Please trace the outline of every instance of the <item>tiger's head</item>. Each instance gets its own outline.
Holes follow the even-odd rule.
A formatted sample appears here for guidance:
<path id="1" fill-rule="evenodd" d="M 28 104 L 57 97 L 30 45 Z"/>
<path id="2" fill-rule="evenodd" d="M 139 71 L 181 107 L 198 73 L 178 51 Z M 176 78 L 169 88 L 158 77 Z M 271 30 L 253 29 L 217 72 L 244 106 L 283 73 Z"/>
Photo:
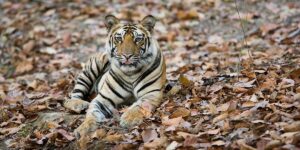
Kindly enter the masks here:
<path id="1" fill-rule="evenodd" d="M 131 23 L 121 23 L 119 19 L 112 15 L 105 16 L 105 24 L 108 30 L 108 38 L 106 44 L 106 49 L 110 59 L 111 64 L 116 66 L 118 68 L 123 72 L 127 74 L 132 74 L 140 70 L 145 66 L 150 64 L 153 58 L 157 53 L 158 46 L 156 40 L 153 39 L 151 35 L 155 24 L 157 20 L 151 15 L 144 17 L 141 22 L 137 24 Z"/>

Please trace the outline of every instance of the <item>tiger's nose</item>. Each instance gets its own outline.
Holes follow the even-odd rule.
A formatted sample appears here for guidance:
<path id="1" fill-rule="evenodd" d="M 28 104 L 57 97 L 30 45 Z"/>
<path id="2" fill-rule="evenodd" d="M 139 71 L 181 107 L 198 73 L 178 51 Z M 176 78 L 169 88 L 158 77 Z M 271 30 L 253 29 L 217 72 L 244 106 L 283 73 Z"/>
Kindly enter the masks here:
<path id="1" fill-rule="evenodd" d="M 129 59 L 134 55 L 132 54 L 123 54 L 121 55 L 127 59 L 128 60 Z"/>

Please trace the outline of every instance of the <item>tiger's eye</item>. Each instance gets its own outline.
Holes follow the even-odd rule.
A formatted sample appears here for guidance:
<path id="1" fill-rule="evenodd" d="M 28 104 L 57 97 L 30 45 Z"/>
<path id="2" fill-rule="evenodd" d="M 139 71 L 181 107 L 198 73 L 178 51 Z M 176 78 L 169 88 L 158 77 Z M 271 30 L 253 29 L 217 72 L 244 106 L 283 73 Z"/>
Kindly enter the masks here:
<path id="1" fill-rule="evenodd" d="M 135 42 L 141 42 L 143 38 L 141 37 L 137 37 L 136 39 L 135 37 Z"/>
<path id="2" fill-rule="evenodd" d="M 116 35 L 115 40 L 119 42 L 122 41 L 122 37 L 121 36 L 117 36 Z"/>
<path id="3" fill-rule="evenodd" d="M 144 54 L 144 50 L 140 50 L 140 53 L 141 55 Z"/>

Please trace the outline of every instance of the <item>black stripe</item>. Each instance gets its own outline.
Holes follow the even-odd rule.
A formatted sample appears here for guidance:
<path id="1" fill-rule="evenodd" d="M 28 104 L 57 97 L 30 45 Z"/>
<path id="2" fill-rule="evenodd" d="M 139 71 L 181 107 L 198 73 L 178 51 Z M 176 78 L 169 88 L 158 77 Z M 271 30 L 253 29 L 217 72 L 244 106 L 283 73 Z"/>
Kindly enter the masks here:
<path id="1" fill-rule="evenodd" d="M 89 68 L 95 79 L 97 78 L 97 76 L 93 69 L 93 68 L 92 64 L 93 66 L 91 59 L 90 62 L 91 63 Z"/>
<path id="2" fill-rule="evenodd" d="M 110 36 L 109 45 L 112 45 L 112 42 L 111 38 L 112 40 L 112 35 Z"/>
<path id="3" fill-rule="evenodd" d="M 145 53 L 145 49 L 143 48 L 140 49 L 144 52 L 142 53 Z"/>
<path id="4" fill-rule="evenodd" d="M 136 92 L 138 93 L 142 90 L 151 85 L 155 82 L 161 77 L 162 73 L 162 71 L 159 76 L 152 81 L 145 84 Z"/>
<path id="5" fill-rule="evenodd" d="M 108 111 L 107 110 L 106 108 L 103 104 L 96 100 L 95 102 L 98 108 L 98 110 L 100 110 L 106 118 L 111 118 L 112 117 L 112 113 Z"/>
<path id="6" fill-rule="evenodd" d="M 111 56 L 114 56 L 114 52 L 116 48 L 117 47 L 112 47 L 111 54 Z"/>
<path id="7" fill-rule="evenodd" d="M 111 91 L 116 95 L 118 96 L 116 97 L 118 97 L 123 100 L 124 100 L 124 97 L 119 93 L 111 86 L 110 81 L 109 83 L 106 79 L 106 83 Z"/>
<path id="8" fill-rule="evenodd" d="M 134 74 L 138 74 L 136 73 L 142 72 L 140 71 L 144 68 L 139 68 L 138 70 L 134 71 Z"/>
<path id="9" fill-rule="evenodd" d="M 99 82 L 100 81 L 103 75 L 107 70 L 106 70 L 108 67 L 110 63 L 109 62 L 108 60 L 102 69 L 101 72 L 98 73 L 98 77 L 96 81 L 95 82 L 95 86 L 96 90 L 95 90 L 98 94 L 98 89 L 97 91 Z"/>
<path id="10" fill-rule="evenodd" d="M 88 87 L 83 83 L 79 81 L 77 81 L 77 84 L 79 84 L 83 86 L 87 89 L 90 88 Z"/>
<path id="11" fill-rule="evenodd" d="M 155 89 L 153 90 L 152 90 L 144 94 L 144 95 L 148 94 L 152 92 L 157 92 L 162 90 L 160 89 Z"/>
<path id="12" fill-rule="evenodd" d="M 99 93 L 101 96 L 102 97 L 111 103 L 112 106 L 116 107 L 116 105 L 113 101 L 113 100 L 105 96 L 100 92 Z"/>
<path id="13" fill-rule="evenodd" d="M 80 77 L 78 77 L 77 81 L 78 79 L 77 83 L 79 83 L 79 81 L 82 85 L 85 84 L 85 87 L 88 89 L 90 86 L 91 85 L 87 83 L 86 80 L 85 80 Z"/>
<path id="14" fill-rule="evenodd" d="M 84 95 L 82 96 L 86 95 L 86 92 L 83 91 L 79 89 L 75 89 L 71 92 L 74 93 L 80 93 Z"/>
<path id="15" fill-rule="evenodd" d="M 114 70 L 110 70 L 109 73 L 113 78 L 117 84 L 121 87 L 126 91 L 130 93 L 132 92 L 128 89 L 131 89 L 124 83 L 122 79 L 117 78 L 114 72 L 112 71 Z"/>
<path id="16" fill-rule="evenodd" d="M 83 73 L 89 80 L 92 85 L 93 83 L 93 81 L 89 74 L 90 73 L 87 73 L 84 69 Z"/>
<path id="17" fill-rule="evenodd" d="M 144 79 L 160 65 L 161 61 L 161 54 L 156 54 L 158 55 L 154 61 L 154 64 L 146 71 L 133 83 L 137 84 L 141 82 L 140 81 Z"/>
<path id="18" fill-rule="evenodd" d="M 96 57 L 95 59 L 94 57 L 94 62 L 96 66 L 97 73 L 99 76 L 101 69 L 99 68 L 100 66 L 97 62 Z"/>
<path id="19" fill-rule="evenodd" d="M 103 68 L 103 73 L 104 71 L 105 69 L 106 71 L 106 69 L 110 63 L 111 62 L 107 61 Z"/>
<path id="20" fill-rule="evenodd" d="M 148 41 L 147 45 L 149 49 L 150 46 L 150 39 L 151 38 L 147 37 L 147 43 Z"/>

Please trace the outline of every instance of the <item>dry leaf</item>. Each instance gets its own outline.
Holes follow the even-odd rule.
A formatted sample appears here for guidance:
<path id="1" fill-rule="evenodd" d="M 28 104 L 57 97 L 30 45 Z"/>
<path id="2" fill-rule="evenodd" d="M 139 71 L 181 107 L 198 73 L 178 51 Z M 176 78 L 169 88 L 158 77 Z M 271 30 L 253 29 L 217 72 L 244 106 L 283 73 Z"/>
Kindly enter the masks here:
<path id="1" fill-rule="evenodd" d="M 186 77 L 184 75 L 180 75 L 179 79 L 178 79 L 182 86 L 185 87 L 189 87 L 192 83 L 192 81 L 191 81 Z"/>
<path id="2" fill-rule="evenodd" d="M 180 107 L 176 109 L 169 117 L 171 118 L 186 117 L 190 115 L 190 110 L 187 109 L 183 107 Z"/>
<path id="3" fill-rule="evenodd" d="M 198 138 L 194 136 L 187 136 L 184 141 L 183 144 L 184 147 L 193 147 L 196 143 L 197 145 Z"/>
<path id="4" fill-rule="evenodd" d="M 124 137 L 120 134 L 114 134 L 110 135 L 107 135 L 104 139 L 104 141 L 111 143 L 117 142 L 122 140 L 123 138 Z"/>
<path id="5" fill-rule="evenodd" d="M 191 137 L 199 137 L 196 135 L 185 132 L 177 132 L 177 135 L 183 137 L 185 140 L 188 136 Z"/>
<path id="6" fill-rule="evenodd" d="M 156 131 L 151 129 L 147 129 L 143 131 L 141 135 L 144 142 L 145 143 L 151 142 L 153 140 L 159 137 L 158 136 L 158 135 Z"/>
<path id="7" fill-rule="evenodd" d="M 265 150 L 271 150 L 275 148 L 279 148 L 283 143 L 281 141 L 277 140 L 273 140 L 268 143 L 267 144 L 265 147 Z"/>
<path id="8" fill-rule="evenodd" d="M 71 44 L 71 34 L 69 33 L 65 33 L 63 36 L 62 41 L 63 39 L 63 46 L 65 47 L 69 47 Z"/>
<path id="9" fill-rule="evenodd" d="M 165 145 L 166 145 L 166 143 L 168 139 L 164 136 L 163 137 L 157 138 L 153 141 L 149 143 L 145 143 L 144 146 L 145 148 L 156 149 Z"/>
<path id="10" fill-rule="evenodd" d="M 262 35 L 264 36 L 268 33 L 272 31 L 273 31 L 278 28 L 278 24 L 269 23 L 265 23 L 267 24 L 264 24 L 260 26 L 260 30 L 262 31 Z"/>
<path id="11" fill-rule="evenodd" d="M 33 70 L 34 66 L 33 65 L 33 61 L 31 60 L 25 60 L 21 62 L 19 62 L 16 66 L 16 68 L 15 72 L 17 75 L 25 73 Z"/>
<path id="12" fill-rule="evenodd" d="M 250 88 L 254 86 L 253 84 L 255 83 L 256 79 L 254 79 L 248 82 L 239 82 L 234 84 L 234 87 L 245 88 Z"/>
<path id="13" fill-rule="evenodd" d="M 166 149 L 167 150 L 175 150 L 179 145 L 179 143 L 175 141 L 172 141 L 174 142 L 170 142 L 172 143 L 168 145 Z"/>
<path id="14" fill-rule="evenodd" d="M 191 10 L 189 11 L 178 11 L 177 15 L 178 19 L 183 20 L 195 19 L 199 19 L 198 12 L 195 10 Z M 203 16 L 202 17 L 203 19 Z"/>
<path id="15" fill-rule="evenodd" d="M 300 131 L 300 121 L 296 121 L 290 124 L 288 124 L 285 126 L 283 128 L 285 132 L 291 132 Z"/>
<path id="16" fill-rule="evenodd" d="M 170 119 L 167 117 L 163 117 L 162 120 L 162 124 L 168 126 L 178 126 L 179 125 L 181 121 L 183 121 L 182 117 L 178 117 L 176 118 Z"/>
<path id="17" fill-rule="evenodd" d="M 300 68 L 296 69 L 291 72 L 290 72 L 289 76 L 297 83 L 295 84 L 299 84 L 300 82 Z"/>
<path id="18" fill-rule="evenodd" d="M 251 107 L 255 106 L 255 103 L 251 101 L 247 101 L 243 103 L 242 106 L 242 107 L 247 108 L 247 107 Z"/>
<path id="19" fill-rule="evenodd" d="M 57 129 L 56 131 L 59 133 L 65 138 L 70 141 L 74 140 L 76 138 L 73 136 L 65 130 L 63 129 Z"/>
<path id="20" fill-rule="evenodd" d="M 34 48 L 35 44 L 36 43 L 32 40 L 30 40 L 30 41 L 23 45 L 23 50 L 27 53 L 28 53 Z"/>
<path id="21" fill-rule="evenodd" d="M 207 131 L 207 134 L 211 135 L 215 135 L 219 133 L 220 131 L 219 127 L 218 129 L 210 130 Z"/>
<path id="22" fill-rule="evenodd" d="M 226 112 L 224 113 L 223 113 L 220 115 L 214 118 L 212 122 L 215 123 L 222 120 L 226 119 L 228 117 L 228 113 Z"/>
<path id="23" fill-rule="evenodd" d="M 216 141 L 215 141 L 210 144 L 213 146 L 222 146 L 226 144 L 224 141 L 220 140 Z"/>
<path id="24" fill-rule="evenodd" d="M 208 105 L 210 113 L 213 115 L 218 114 L 218 112 L 217 108 L 214 104 L 210 102 L 210 104 Z"/>

